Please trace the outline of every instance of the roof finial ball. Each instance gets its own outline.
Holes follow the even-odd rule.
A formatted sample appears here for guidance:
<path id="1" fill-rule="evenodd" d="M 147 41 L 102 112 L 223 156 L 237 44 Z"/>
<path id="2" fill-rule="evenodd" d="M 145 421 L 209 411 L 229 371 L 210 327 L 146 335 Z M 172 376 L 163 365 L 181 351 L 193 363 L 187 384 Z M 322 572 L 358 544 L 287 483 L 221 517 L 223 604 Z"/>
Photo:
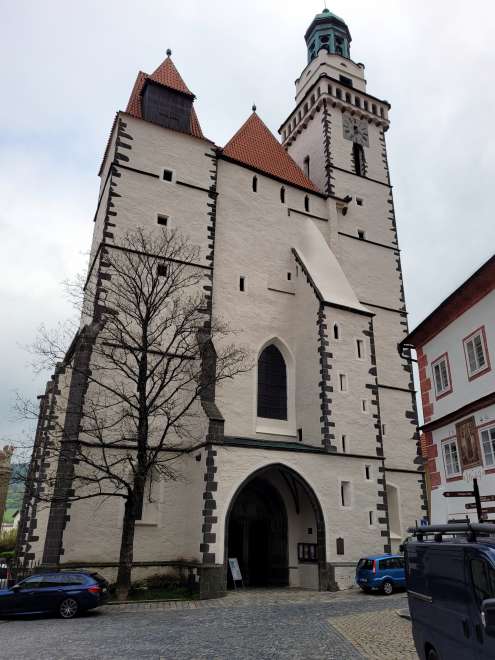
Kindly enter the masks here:
<path id="1" fill-rule="evenodd" d="M 166 51 L 166 54 L 169 58 L 172 54 L 172 51 L 169 47 Z"/>
<path id="2" fill-rule="evenodd" d="M 252 107 L 252 111 L 255 112 L 256 112 L 256 110 L 257 108 L 255 104 L 253 103 Z"/>

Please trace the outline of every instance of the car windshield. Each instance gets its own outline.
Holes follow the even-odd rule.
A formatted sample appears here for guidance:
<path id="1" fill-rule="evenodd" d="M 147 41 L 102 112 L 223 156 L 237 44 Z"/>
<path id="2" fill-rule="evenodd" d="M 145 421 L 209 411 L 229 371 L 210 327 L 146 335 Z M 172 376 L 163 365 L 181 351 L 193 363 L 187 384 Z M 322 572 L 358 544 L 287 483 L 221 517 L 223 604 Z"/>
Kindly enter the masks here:
<path id="1" fill-rule="evenodd" d="M 373 560 L 365 558 L 361 558 L 363 559 L 360 559 L 358 565 L 358 569 L 368 570 L 372 570 L 373 566 Z"/>

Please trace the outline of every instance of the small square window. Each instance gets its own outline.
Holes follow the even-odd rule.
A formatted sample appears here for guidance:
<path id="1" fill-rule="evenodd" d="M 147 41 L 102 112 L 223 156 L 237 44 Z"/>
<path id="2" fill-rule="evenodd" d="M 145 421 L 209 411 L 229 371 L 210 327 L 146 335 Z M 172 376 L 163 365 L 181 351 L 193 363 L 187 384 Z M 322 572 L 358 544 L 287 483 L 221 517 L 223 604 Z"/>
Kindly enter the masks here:
<path id="1" fill-rule="evenodd" d="M 168 273 L 168 269 L 167 264 L 160 263 L 157 267 L 157 273 L 159 277 L 166 277 Z"/>
<path id="2" fill-rule="evenodd" d="M 164 169 L 162 174 L 162 178 L 164 181 L 171 182 L 173 181 L 173 177 L 174 173 L 173 171 L 174 170 Z"/>
<path id="3" fill-rule="evenodd" d="M 169 218 L 169 216 L 158 214 L 157 219 L 157 223 L 160 225 L 164 226 L 168 226 Z"/>
<path id="4" fill-rule="evenodd" d="M 359 229 L 357 230 L 358 238 L 361 240 L 365 240 L 366 238 L 366 234 L 364 230 Z"/>
<path id="5" fill-rule="evenodd" d="M 357 205 L 359 206 L 363 206 L 363 199 L 358 197 L 357 196 L 356 201 Z"/>

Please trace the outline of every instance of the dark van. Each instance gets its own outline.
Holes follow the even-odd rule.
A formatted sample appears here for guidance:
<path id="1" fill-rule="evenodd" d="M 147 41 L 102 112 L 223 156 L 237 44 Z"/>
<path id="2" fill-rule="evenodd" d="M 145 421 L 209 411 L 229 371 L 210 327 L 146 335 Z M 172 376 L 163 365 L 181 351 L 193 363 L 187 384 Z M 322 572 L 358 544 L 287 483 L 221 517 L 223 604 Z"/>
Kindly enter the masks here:
<path id="1" fill-rule="evenodd" d="M 495 525 L 486 523 L 460 523 L 445 525 L 422 527 L 409 530 L 413 535 L 403 544 L 406 569 L 406 582 L 413 635 L 417 652 L 420 658 L 426 660 L 482 660 L 495 659 Z"/>

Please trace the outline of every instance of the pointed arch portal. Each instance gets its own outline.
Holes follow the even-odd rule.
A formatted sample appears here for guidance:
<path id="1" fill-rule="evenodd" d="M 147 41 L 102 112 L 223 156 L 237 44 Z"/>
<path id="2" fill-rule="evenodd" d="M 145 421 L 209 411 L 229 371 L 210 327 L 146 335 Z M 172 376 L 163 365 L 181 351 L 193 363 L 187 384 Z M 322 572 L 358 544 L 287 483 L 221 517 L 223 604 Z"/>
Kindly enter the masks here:
<path id="1" fill-rule="evenodd" d="M 237 557 L 245 586 L 296 586 L 323 589 L 331 588 L 325 550 L 325 527 L 322 509 L 312 487 L 296 472 L 283 464 L 273 464 L 255 471 L 239 486 L 230 503 L 226 518 L 225 531 L 225 563 L 230 558 Z M 232 578 L 228 575 L 229 585 Z"/>

